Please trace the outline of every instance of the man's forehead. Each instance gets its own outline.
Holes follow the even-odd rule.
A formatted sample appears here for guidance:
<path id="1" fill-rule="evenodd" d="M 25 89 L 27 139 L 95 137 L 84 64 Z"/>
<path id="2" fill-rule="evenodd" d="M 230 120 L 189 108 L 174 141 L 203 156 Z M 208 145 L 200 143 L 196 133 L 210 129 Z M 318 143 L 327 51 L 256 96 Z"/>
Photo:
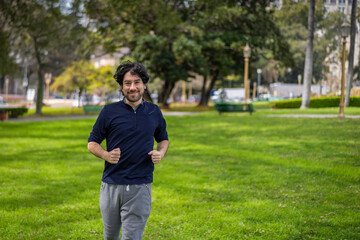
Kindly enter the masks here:
<path id="1" fill-rule="evenodd" d="M 130 72 L 129 72 L 125 74 L 124 77 L 124 81 L 130 81 L 141 80 L 141 79 L 138 75 L 134 74 L 133 74 Z"/>

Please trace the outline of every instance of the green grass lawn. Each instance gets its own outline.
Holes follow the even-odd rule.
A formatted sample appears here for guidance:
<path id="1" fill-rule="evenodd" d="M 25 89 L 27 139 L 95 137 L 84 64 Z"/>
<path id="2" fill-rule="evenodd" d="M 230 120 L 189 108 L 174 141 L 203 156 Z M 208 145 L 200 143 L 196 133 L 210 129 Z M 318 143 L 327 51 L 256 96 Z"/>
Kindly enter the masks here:
<path id="1" fill-rule="evenodd" d="M 55 107 L 57 108 L 51 107 L 46 107 L 46 106 L 42 108 L 42 111 L 43 115 L 48 116 L 55 116 L 59 115 L 63 116 L 72 115 L 83 115 L 85 114 L 82 107 L 78 108 L 79 107 Z M 24 117 L 31 117 L 35 116 L 35 109 L 29 109 L 28 113 L 24 115 L 26 116 Z"/>
<path id="2" fill-rule="evenodd" d="M 340 119 L 278 118 L 266 117 L 259 111 L 251 116 L 247 113 L 231 113 L 220 115 L 213 111 L 184 117 L 166 117 L 170 139 L 170 147 L 166 158 L 156 166 L 154 174 L 152 212 L 145 230 L 144 239 L 317 239 L 360 239 L 360 119 Z M 102 224 L 98 201 L 103 162 L 87 152 L 87 139 L 95 118 L 78 120 L 29 122 L 0 122 L 0 239 L 102 239 Z"/>

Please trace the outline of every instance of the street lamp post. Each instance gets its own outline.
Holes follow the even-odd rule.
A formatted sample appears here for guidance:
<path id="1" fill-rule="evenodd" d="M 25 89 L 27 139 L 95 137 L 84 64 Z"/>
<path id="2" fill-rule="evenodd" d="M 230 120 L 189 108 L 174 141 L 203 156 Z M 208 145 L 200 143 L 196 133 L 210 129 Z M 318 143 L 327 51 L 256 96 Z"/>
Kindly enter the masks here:
<path id="1" fill-rule="evenodd" d="M 258 92 L 257 89 L 257 84 L 255 81 L 253 84 L 253 93 L 252 97 L 253 99 L 256 98 L 256 93 Z"/>
<path id="2" fill-rule="evenodd" d="M 25 102 L 26 98 L 27 88 L 28 84 L 27 71 L 28 66 L 27 61 L 27 59 L 25 59 L 25 69 L 23 83 L 23 92 L 24 94 L 23 99 Z"/>
<path id="3" fill-rule="evenodd" d="M 301 81 L 302 77 L 300 73 L 298 76 L 298 97 L 300 97 L 301 89 Z"/>
<path id="4" fill-rule="evenodd" d="M 186 83 L 187 82 L 183 81 L 182 86 L 182 95 L 181 99 L 182 103 L 185 103 L 186 101 Z"/>
<path id="5" fill-rule="evenodd" d="M 338 117 L 340 118 L 344 118 L 345 117 L 344 112 L 344 96 L 345 78 L 345 58 L 346 42 L 346 38 L 349 36 L 350 32 L 350 24 L 346 23 L 343 23 L 341 26 L 341 35 L 343 39 L 343 43 L 342 60 L 342 67 L 341 86 L 341 94 L 339 108 L 339 113 Z"/>
<path id="6" fill-rule="evenodd" d="M 8 97 L 9 85 L 9 79 L 7 76 L 5 79 L 5 100 L 8 101 Z"/>
<path id="7" fill-rule="evenodd" d="M 261 77 L 262 69 L 258 68 L 257 71 L 258 75 L 257 84 L 257 96 L 259 99 L 259 90 L 261 82 Z"/>
<path id="8" fill-rule="evenodd" d="M 243 51 L 245 60 L 244 78 L 244 80 L 245 95 L 244 100 L 244 107 L 246 108 L 248 93 L 248 72 L 249 58 L 251 54 L 251 49 L 248 45 L 248 43 L 246 43 L 246 46 L 245 46 Z"/>
<path id="9" fill-rule="evenodd" d="M 48 102 L 49 100 L 49 94 L 50 90 L 49 86 L 51 81 L 52 75 L 51 73 L 46 73 L 45 75 L 46 91 L 46 98 Z"/>

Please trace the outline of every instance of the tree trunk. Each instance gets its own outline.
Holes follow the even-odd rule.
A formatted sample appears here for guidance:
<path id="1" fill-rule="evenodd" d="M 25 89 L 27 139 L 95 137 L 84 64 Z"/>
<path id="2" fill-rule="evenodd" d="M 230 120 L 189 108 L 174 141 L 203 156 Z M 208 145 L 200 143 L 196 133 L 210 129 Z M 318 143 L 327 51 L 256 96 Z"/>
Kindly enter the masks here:
<path id="1" fill-rule="evenodd" d="M 349 106 L 351 89 L 352 88 L 352 84 L 354 72 L 354 66 L 353 68 L 354 62 L 354 53 L 355 45 L 356 25 L 357 25 L 356 21 L 357 5 L 357 1 L 354 0 L 352 3 L 351 18 L 350 43 L 349 62 L 348 73 L 346 81 L 346 88 L 345 101 L 344 106 L 347 107 Z"/>
<path id="2" fill-rule="evenodd" d="M 165 81 L 164 85 L 163 85 L 159 95 L 159 101 L 157 102 L 161 103 L 162 107 L 167 108 L 169 107 L 168 100 L 171 93 L 175 85 L 175 82 L 173 82 Z"/>
<path id="3" fill-rule="evenodd" d="M 199 106 L 208 106 L 208 103 L 205 98 L 206 92 L 207 76 L 208 75 L 204 75 L 203 78 L 203 83 L 201 92 L 201 96 L 200 101 L 198 105 Z"/>
<path id="4" fill-rule="evenodd" d="M 78 106 L 76 107 L 80 108 L 81 106 L 81 97 L 83 92 L 83 88 L 79 88 L 78 99 Z"/>
<path id="5" fill-rule="evenodd" d="M 162 103 L 164 98 L 165 98 L 165 91 L 167 83 L 165 80 L 164 83 L 163 83 L 158 95 L 158 102 L 161 103 Z"/>
<path id="6" fill-rule="evenodd" d="M 38 65 L 38 72 L 37 70 L 38 76 L 37 97 L 36 100 L 36 114 L 41 115 L 42 113 L 43 100 L 44 82 L 44 78 L 42 72 L 43 65 L 41 61 L 41 58 L 39 50 L 37 44 L 37 38 L 33 36 L 35 54 Z"/>
<path id="7" fill-rule="evenodd" d="M 217 80 L 219 75 L 219 71 L 216 69 L 217 70 L 212 70 L 211 73 L 211 80 L 209 88 L 207 89 L 205 93 L 205 97 L 204 101 L 206 102 L 206 107 L 208 104 L 208 100 L 209 102 L 211 92 L 215 85 L 216 80 Z"/>
<path id="8" fill-rule="evenodd" d="M 309 108 L 310 103 L 311 91 L 312 74 L 313 54 L 313 50 L 314 28 L 314 18 L 315 4 L 315 0 L 310 0 L 309 2 L 308 23 L 308 36 L 305 61 L 304 76 L 303 91 L 301 109 L 304 109 Z"/>
<path id="9" fill-rule="evenodd" d="M 3 93 L 5 80 L 5 75 L 0 75 L 0 93 Z"/>

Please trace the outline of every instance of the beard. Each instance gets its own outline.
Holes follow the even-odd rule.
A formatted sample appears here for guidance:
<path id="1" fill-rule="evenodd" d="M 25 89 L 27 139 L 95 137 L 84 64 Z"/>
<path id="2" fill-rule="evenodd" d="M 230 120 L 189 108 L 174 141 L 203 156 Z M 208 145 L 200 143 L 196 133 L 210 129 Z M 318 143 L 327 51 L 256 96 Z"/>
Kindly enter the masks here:
<path id="1" fill-rule="evenodd" d="M 128 92 L 125 93 L 122 89 L 122 94 L 123 94 L 127 101 L 132 102 L 136 102 L 143 98 L 144 92 L 138 91 L 140 90 Z"/>

